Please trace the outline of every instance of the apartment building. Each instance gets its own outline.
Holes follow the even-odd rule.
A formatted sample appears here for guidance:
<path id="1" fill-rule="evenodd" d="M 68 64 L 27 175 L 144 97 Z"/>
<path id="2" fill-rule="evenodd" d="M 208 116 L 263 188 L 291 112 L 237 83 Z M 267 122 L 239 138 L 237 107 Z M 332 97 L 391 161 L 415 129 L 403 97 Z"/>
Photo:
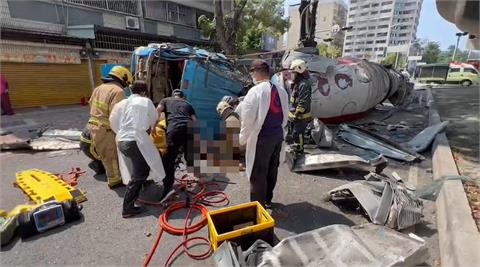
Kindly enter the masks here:
<path id="1" fill-rule="evenodd" d="M 410 54 L 410 45 L 416 38 L 416 34 L 421 10 L 422 0 L 350 0 L 348 11 L 347 25 L 353 27 L 351 31 L 346 32 L 342 55 L 368 59 L 379 62 L 390 52 Z"/>
<path id="2" fill-rule="evenodd" d="M 344 38 L 344 32 L 342 31 L 334 35 L 330 31 L 331 27 L 336 24 L 342 27 L 346 25 L 347 11 L 347 5 L 341 0 L 320 0 L 317 7 L 316 24 L 316 31 L 315 35 L 317 43 L 331 43 L 339 47 L 342 49 Z M 300 34 L 300 18 L 298 9 L 299 5 L 289 6 L 288 14 L 290 18 L 291 25 L 288 32 L 287 43 L 287 49 L 291 49 L 296 47 L 298 43 Z"/>
<path id="3" fill-rule="evenodd" d="M 79 103 L 90 96 L 92 89 L 101 83 L 100 68 L 102 64 L 109 63 L 129 65 L 132 51 L 137 47 L 150 43 L 177 42 L 206 47 L 214 45 L 214 41 L 202 36 L 197 21 L 200 15 L 214 16 L 214 0 L 155 1 L 145 0 L 24 0 L 0 0 L 1 47 L 0 56 L 2 71 L 11 86 L 11 97 L 14 107 L 26 107 L 46 105 L 59 105 Z M 229 5 L 225 5 L 226 11 L 230 10 Z"/>

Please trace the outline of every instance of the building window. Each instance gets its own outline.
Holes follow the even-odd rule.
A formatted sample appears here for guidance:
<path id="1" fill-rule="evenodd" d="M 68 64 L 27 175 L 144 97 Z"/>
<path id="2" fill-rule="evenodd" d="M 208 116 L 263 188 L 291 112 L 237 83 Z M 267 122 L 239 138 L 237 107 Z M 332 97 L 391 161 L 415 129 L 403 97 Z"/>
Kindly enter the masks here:
<path id="1" fill-rule="evenodd" d="M 360 16 L 364 16 L 368 15 L 368 12 L 363 12 L 365 13 L 361 13 Z"/>
<path id="2" fill-rule="evenodd" d="M 350 3 L 352 4 L 357 3 L 357 0 L 351 0 Z"/>
<path id="3" fill-rule="evenodd" d="M 386 32 L 380 32 L 382 33 L 377 33 L 377 35 L 375 36 L 379 37 L 383 37 L 388 35 L 388 33 Z"/>
<path id="4" fill-rule="evenodd" d="M 368 34 L 367 37 L 374 37 L 376 35 L 372 33 L 373 34 Z"/>
<path id="5" fill-rule="evenodd" d="M 178 7 L 178 5 L 173 3 L 167 3 L 167 20 L 171 22 L 178 22 L 179 18 Z"/>
<path id="6" fill-rule="evenodd" d="M 351 52 L 353 50 L 349 49 L 345 49 L 345 53 Z"/>
<path id="7" fill-rule="evenodd" d="M 351 34 L 350 36 L 346 36 L 346 40 L 351 40 L 352 38 Z"/>
<path id="8" fill-rule="evenodd" d="M 352 42 L 348 42 L 344 44 L 347 45 L 345 46 L 352 45 Z"/>
<path id="9" fill-rule="evenodd" d="M 98 0 L 94 1 L 90 0 L 64 0 L 65 4 L 66 3 L 77 5 L 86 6 L 94 8 L 102 9 L 110 11 L 118 12 L 131 15 L 139 15 L 137 1 L 135 0 Z"/>
<path id="10" fill-rule="evenodd" d="M 386 43 L 386 40 L 377 40 L 375 43 L 377 44 Z"/>
<path id="11" fill-rule="evenodd" d="M 365 51 L 372 51 L 372 48 L 366 48 Z"/>
<path id="12" fill-rule="evenodd" d="M 357 29 L 358 31 L 362 31 L 367 29 L 367 27 L 362 27 Z"/>
<path id="13" fill-rule="evenodd" d="M 390 26 L 388 25 L 381 25 L 377 27 L 379 28 L 377 29 L 382 29 L 387 28 Z"/>
<path id="14" fill-rule="evenodd" d="M 381 5 L 383 6 L 392 4 L 394 2 L 392 1 L 386 1 L 388 2 L 383 2 Z"/>
<path id="15" fill-rule="evenodd" d="M 391 9 L 384 9 L 386 10 L 381 10 L 380 13 L 390 13 L 391 11 Z"/>
<path id="16" fill-rule="evenodd" d="M 366 44 L 373 44 L 373 41 L 367 41 Z"/>
<path id="17" fill-rule="evenodd" d="M 362 9 L 365 9 L 370 7 L 370 5 L 369 4 L 361 6 Z"/>
<path id="18" fill-rule="evenodd" d="M 376 29 L 376 26 L 369 26 L 368 28 L 369 30 L 373 30 Z"/>
<path id="19" fill-rule="evenodd" d="M 380 5 L 377 3 L 375 3 L 370 6 L 372 7 L 376 7 Z"/>
<path id="20" fill-rule="evenodd" d="M 378 14 L 378 11 L 374 11 L 369 14 L 373 15 Z"/>
<path id="21" fill-rule="evenodd" d="M 350 11 L 353 11 L 357 9 L 357 7 L 352 7 L 351 6 Z"/>

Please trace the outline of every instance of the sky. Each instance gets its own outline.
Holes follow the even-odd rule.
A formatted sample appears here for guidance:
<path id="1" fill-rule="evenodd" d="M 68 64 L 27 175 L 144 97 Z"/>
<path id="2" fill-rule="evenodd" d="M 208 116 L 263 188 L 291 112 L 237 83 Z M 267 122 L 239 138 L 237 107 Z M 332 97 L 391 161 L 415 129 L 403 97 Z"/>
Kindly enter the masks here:
<path id="1" fill-rule="evenodd" d="M 436 9 L 435 0 L 423 0 L 422 8 L 420 16 L 419 24 L 417 32 L 417 38 L 422 39 L 427 39 L 430 41 L 435 41 L 439 43 L 442 50 L 447 50 L 448 46 L 457 44 L 456 43 L 457 36 L 454 34 L 460 31 L 455 25 L 442 18 Z M 460 49 L 465 49 L 467 37 L 465 36 L 461 38 L 459 46 Z M 294 4 L 298 4 L 301 0 L 286 0 L 285 3 L 286 9 L 290 5 Z M 348 3 L 348 0 L 343 0 L 344 2 Z"/>

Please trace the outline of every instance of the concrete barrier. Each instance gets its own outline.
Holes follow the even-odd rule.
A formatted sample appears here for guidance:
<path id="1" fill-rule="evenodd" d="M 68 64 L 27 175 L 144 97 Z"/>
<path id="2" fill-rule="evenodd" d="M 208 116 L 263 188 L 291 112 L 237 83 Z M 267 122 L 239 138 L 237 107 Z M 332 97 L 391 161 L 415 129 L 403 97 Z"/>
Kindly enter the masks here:
<path id="1" fill-rule="evenodd" d="M 439 246 L 442 266 L 455 267 L 480 266 L 480 234 L 477 229 L 476 225 L 472 216 L 470 207 L 461 181 L 456 180 L 445 182 L 438 196 L 436 203 L 437 225 L 439 236 Z M 459 175 L 445 132 L 437 135 L 432 145 L 432 158 L 433 178 L 438 179 L 447 175 Z M 429 124 L 433 125 L 441 122 L 440 116 L 435 106 L 435 102 L 431 102 L 429 111 Z M 434 100 L 431 91 L 427 88 L 429 99 Z"/>

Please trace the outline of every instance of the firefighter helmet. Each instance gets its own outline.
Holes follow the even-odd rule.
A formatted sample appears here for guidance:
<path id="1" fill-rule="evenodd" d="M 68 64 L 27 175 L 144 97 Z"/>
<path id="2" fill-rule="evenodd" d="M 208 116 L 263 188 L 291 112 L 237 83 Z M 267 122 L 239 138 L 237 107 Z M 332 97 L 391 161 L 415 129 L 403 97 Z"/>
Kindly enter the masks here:
<path id="1" fill-rule="evenodd" d="M 133 77 L 131 73 L 126 67 L 122 66 L 116 66 L 112 68 L 108 74 L 110 76 L 115 77 L 121 80 L 127 84 L 127 85 L 131 85 L 133 82 Z"/>
<path id="2" fill-rule="evenodd" d="M 296 59 L 291 62 L 290 69 L 291 70 L 297 73 L 304 73 L 307 67 L 305 61 L 300 59 Z"/>

